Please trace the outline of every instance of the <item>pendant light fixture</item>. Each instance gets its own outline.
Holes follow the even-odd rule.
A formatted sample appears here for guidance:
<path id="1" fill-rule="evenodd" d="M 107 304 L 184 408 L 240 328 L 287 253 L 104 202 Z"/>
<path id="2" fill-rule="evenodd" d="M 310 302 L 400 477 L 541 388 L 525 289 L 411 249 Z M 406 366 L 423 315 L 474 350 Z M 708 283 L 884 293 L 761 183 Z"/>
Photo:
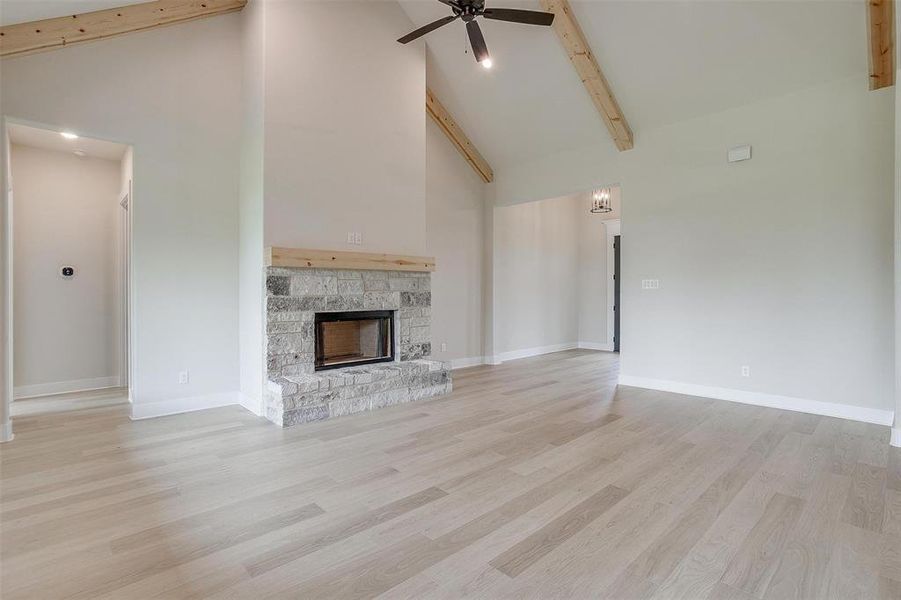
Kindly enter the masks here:
<path id="1" fill-rule="evenodd" d="M 610 188 L 601 188 L 595 190 L 592 195 L 592 201 L 590 211 L 591 213 L 600 214 L 613 212 Z"/>

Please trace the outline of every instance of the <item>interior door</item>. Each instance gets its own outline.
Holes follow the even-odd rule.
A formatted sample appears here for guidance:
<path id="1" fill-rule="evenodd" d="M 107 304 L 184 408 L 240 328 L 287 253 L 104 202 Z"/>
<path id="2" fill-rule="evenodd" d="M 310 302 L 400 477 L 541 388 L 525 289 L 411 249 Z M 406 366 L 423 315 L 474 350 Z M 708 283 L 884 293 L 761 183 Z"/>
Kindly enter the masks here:
<path id="1" fill-rule="evenodd" d="M 614 238 L 614 304 L 613 308 L 614 312 L 614 351 L 619 353 L 620 349 L 621 332 L 620 329 L 620 275 L 621 253 L 621 236 L 617 234 Z"/>

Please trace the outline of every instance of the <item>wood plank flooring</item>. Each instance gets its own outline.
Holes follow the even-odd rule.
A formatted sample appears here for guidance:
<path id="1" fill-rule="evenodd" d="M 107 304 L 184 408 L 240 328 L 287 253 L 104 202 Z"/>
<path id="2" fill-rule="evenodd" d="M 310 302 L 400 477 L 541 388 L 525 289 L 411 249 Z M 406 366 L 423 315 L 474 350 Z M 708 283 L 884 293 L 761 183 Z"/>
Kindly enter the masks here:
<path id="1" fill-rule="evenodd" d="M 617 389 L 618 356 L 607 352 L 571 351 L 455 372 L 455 392 L 449 397 L 282 430 L 235 407 L 133 422 L 125 405 L 79 403 L 69 412 L 34 411 L 14 418 L 15 440 L 0 447 L 0 593 L 3 599 L 108 598 L 566 598 L 665 599 L 901 598 L 901 452 L 889 447 L 887 427 L 625 387 Z"/>

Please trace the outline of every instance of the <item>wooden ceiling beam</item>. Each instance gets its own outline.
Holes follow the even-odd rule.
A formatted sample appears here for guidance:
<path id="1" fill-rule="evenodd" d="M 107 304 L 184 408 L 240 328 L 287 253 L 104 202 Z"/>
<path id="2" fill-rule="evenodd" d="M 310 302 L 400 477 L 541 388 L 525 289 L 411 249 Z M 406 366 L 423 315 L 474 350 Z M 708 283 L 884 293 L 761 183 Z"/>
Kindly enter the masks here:
<path id="1" fill-rule="evenodd" d="M 16 56 L 49 50 L 124 34 L 242 10 L 248 0 L 157 0 L 121 7 L 0 27 L 0 57 Z"/>
<path id="2" fill-rule="evenodd" d="M 633 149 L 633 134 L 619 105 L 595 58 L 576 18 L 567 0 L 540 0 L 544 10 L 555 14 L 553 26 L 564 49 L 602 118 L 612 137 L 619 151 Z"/>
<path id="3" fill-rule="evenodd" d="M 426 88 L 426 108 L 429 115 L 439 126 L 461 154 L 486 183 L 493 182 L 493 172 L 490 166 L 430 89 Z"/>
<path id="4" fill-rule="evenodd" d="M 894 0 L 868 0 L 868 33 L 869 49 L 870 89 L 875 90 L 894 85 L 895 69 L 894 12 Z"/>

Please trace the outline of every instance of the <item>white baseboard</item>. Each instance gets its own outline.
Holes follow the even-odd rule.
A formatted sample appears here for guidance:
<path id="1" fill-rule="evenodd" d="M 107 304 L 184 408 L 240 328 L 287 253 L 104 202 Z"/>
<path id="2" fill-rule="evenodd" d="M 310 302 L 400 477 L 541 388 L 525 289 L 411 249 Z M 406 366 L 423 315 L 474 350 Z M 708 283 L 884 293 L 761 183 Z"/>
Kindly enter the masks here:
<path id="1" fill-rule="evenodd" d="M 131 405 L 131 420 L 137 420 L 170 415 L 232 405 L 244 405 L 243 394 L 234 390 L 233 392 L 223 392 L 200 396 L 187 397 L 153 402 L 136 402 Z"/>
<path id="2" fill-rule="evenodd" d="M 13 396 L 14 400 L 57 394 L 96 390 L 108 388 L 119 387 L 121 383 L 120 376 L 110 376 L 108 377 L 103 377 L 46 383 L 21 386 L 14 388 Z"/>
<path id="3" fill-rule="evenodd" d="M 454 359 L 450 361 L 452 371 L 453 370 L 472 367 L 487 364 L 485 358 L 481 356 L 473 357 Z"/>
<path id="4" fill-rule="evenodd" d="M 7 422 L 0 424 L 0 443 L 5 442 L 11 441 L 14 437 L 12 430 L 12 425 L 11 421 L 7 421 Z"/>
<path id="5" fill-rule="evenodd" d="M 612 343 L 608 343 L 586 342 L 580 341 L 577 345 L 579 349 L 586 349 L 612 352 L 614 348 Z"/>
<path id="6" fill-rule="evenodd" d="M 250 412 L 258 416 L 263 416 L 264 414 L 262 399 L 254 399 L 249 395 L 242 392 L 238 392 L 240 399 L 240 405 Z"/>
<path id="7" fill-rule="evenodd" d="M 494 355 L 453 359 L 450 362 L 453 370 L 482 365 L 499 365 L 506 361 L 535 356 L 577 348 L 613 352 L 613 343 L 582 342 L 578 342 L 536 347 L 520 350 L 504 352 L 498 355 Z"/>
<path id="8" fill-rule="evenodd" d="M 710 386 L 624 375 L 619 376 L 619 385 L 664 391 L 760 406 L 833 417 L 884 425 L 892 425 L 894 417 L 893 411 L 861 407 L 849 405 L 776 395 Z"/>
<path id="9" fill-rule="evenodd" d="M 564 343 L 552 345 L 535 347 L 518 350 L 503 352 L 497 355 L 501 362 L 536 356 L 567 350 L 574 349 L 578 346 L 577 342 Z"/>
<path id="10" fill-rule="evenodd" d="M 891 435 L 890 446 L 901 447 L 901 427 L 893 427 L 891 431 Z"/>

